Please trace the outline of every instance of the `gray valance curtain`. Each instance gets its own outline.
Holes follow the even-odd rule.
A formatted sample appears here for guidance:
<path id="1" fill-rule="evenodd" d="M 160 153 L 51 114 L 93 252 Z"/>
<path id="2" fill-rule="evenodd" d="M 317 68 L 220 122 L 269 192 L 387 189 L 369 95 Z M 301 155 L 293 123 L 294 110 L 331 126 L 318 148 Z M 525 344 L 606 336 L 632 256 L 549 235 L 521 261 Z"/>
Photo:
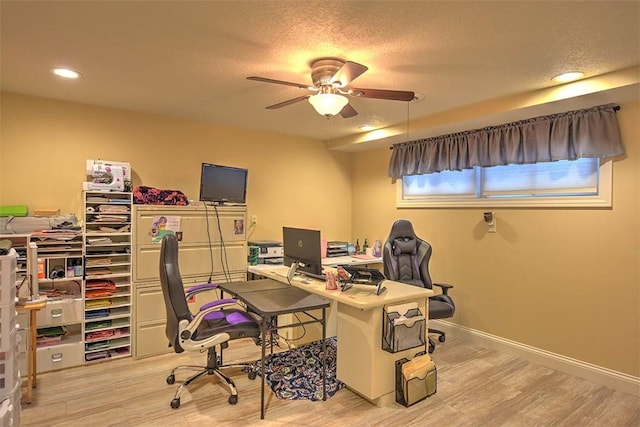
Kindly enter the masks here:
<path id="1" fill-rule="evenodd" d="M 511 164 L 525 164 L 563 160 L 574 160 L 580 158 L 607 158 L 624 154 L 616 114 L 619 107 L 613 104 L 607 104 L 586 109 L 539 117 L 501 125 L 402 143 L 394 144 L 388 174 L 392 178 L 399 178 L 405 175 L 425 174 L 447 170 L 457 170 L 470 169 L 476 166 L 484 167 Z"/>

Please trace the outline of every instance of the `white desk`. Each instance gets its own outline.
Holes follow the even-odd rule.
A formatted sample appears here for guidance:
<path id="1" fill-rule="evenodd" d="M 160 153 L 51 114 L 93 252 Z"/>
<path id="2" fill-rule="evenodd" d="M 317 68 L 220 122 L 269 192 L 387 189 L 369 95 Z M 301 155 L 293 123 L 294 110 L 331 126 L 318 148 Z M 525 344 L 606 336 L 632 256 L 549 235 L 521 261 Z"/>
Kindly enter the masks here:
<path id="1" fill-rule="evenodd" d="M 293 285 L 330 300 L 331 306 L 328 311 L 327 336 L 337 335 L 338 348 L 337 361 L 337 377 L 351 389 L 366 398 L 373 401 L 384 395 L 395 391 L 395 361 L 404 357 L 411 358 L 424 348 L 418 348 L 392 353 L 382 350 L 382 342 L 383 306 L 413 301 L 417 302 L 425 316 L 428 312 L 428 297 L 433 295 L 433 291 L 392 281 L 385 281 L 386 292 L 376 296 L 374 286 L 358 285 L 344 292 L 340 290 L 326 290 L 324 281 L 297 277 L 292 281 Z M 283 282 L 287 282 L 288 267 L 280 265 L 258 265 L 247 268 L 249 272 Z"/>
<path id="2" fill-rule="evenodd" d="M 322 258 L 322 266 L 328 267 L 332 267 L 340 265 L 356 265 L 365 266 L 378 264 L 382 264 L 383 260 L 382 257 L 370 257 L 363 255 L 353 256 L 330 257 Z M 252 274 L 260 275 L 271 272 L 276 271 L 280 268 L 288 268 L 281 264 L 259 264 L 255 265 L 248 265 L 248 272 Z"/>
<path id="3" fill-rule="evenodd" d="M 357 255 L 353 256 L 349 256 L 333 257 L 322 258 L 322 265 L 325 266 L 350 265 L 363 265 L 378 264 L 382 264 L 383 260 L 382 257 L 371 257 L 364 255 Z"/>

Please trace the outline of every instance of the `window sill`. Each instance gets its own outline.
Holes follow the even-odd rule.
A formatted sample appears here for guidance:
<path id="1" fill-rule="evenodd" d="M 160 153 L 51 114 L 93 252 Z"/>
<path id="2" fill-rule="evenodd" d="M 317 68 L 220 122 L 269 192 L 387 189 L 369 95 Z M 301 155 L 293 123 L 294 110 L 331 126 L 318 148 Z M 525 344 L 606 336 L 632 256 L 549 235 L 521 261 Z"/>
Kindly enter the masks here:
<path id="1" fill-rule="evenodd" d="M 396 202 L 396 207 L 401 209 L 414 208 L 480 208 L 495 207 L 518 208 L 563 208 L 567 207 L 572 208 L 578 207 L 583 208 L 610 208 L 612 205 L 611 200 L 600 196 L 574 198 L 562 197 L 543 197 L 515 199 L 517 198 L 503 199 L 487 198 L 463 200 L 419 200 L 411 201 L 405 200 Z"/>

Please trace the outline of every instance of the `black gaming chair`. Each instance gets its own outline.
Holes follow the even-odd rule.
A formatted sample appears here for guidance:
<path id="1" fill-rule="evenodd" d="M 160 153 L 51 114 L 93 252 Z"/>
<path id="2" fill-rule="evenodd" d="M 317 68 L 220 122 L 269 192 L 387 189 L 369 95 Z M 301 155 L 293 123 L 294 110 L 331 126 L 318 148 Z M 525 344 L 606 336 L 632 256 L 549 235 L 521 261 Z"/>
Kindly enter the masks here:
<path id="1" fill-rule="evenodd" d="M 455 311 L 455 303 L 448 294 L 448 290 L 454 286 L 441 283 L 433 283 L 429 273 L 428 266 L 432 251 L 430 244 L 416 236 L 411 222 L 407 220 L 397 220 L 392 226 L 389 236 L 385 243 L 383 250 L 383 258 L 384 274 L 388 279 L 431 289 L 434 285 L 442 289 L 442 293 L 429 298 L 429 319 L 440 319 L 453 317 Z M 445 342 L 445 333 L 440 330 L 429 328 L 427 332 L 439 334 L 439 342 Z M 435 349 L 435 343 L 429 337 L 429 353 Z"/>
<path id="2" fill-rule="evenodd" d="M 162 239 L 160 258 L 160 278 L 167 316 L 166 334 L 170 345 L 177 354 L 186 351 L 202 352 L 207 351 L 207 366 L 197 366 L 187 365 L 174 368 L 166 380 L 169 385 L 175 383 L 175 370 L 183 368 L 200 371 L 180 384 L 171 403 L 171 407 L 175 409 L 180 406 L 180 394 L 191 382 L 205 375 L 215 375 L 226 384 L 231 394 L 228 401 L 231 405 L 237 403 L 237 390 L 232 379 L 222 372 L 220 368 L 231 367 L 241 367 L 248 371 L 250 379 L 255 379 L 256 375 L 255 365 L 249 363 L 233 364 L 222 364 L 222 349 L 228 348 L 228 341 L 248 337 L 256 339 L 260 336 L 260 324 L 252 316 L 242 309 L 234 299 L 221 299 L 206 303 L 197 313 L 192 314 L 187 303 L 187 297 L 203 291 L 209 291 L 218 288 L 215 284 L 200 285 L 189 289 L 185 293 L 178 263 L 178 242 L 175 234 L 167 234 Z M 215 350 L 220 345 L 220 354 Z"/>

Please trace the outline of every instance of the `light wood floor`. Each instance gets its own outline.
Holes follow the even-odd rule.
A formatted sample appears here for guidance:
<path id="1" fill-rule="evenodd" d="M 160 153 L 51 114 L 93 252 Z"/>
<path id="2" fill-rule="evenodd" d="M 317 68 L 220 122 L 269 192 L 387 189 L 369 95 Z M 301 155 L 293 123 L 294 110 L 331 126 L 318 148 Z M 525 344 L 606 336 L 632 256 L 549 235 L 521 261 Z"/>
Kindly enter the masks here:
<path id="1" fill-rule="evenodd" d="M 302 425 L 307 426 L 529 426 L 640 426 L 640 398 L 609 389 L 506 354 L 450 338 L 443 344 L 439 344 L 433 358 L 438 368 L 438 393 L 408 409 L 388 399 L 376 406 L 344 388 L 325 402 L 278 400 L 268 389 L 266 420 L 259 420 L 259 378 L 253 382 L 239 370 L 232 375 L 240 392 L 238 405 L 228 405 L 228 393 L 212 376 L 201 380 L 182 394 L 182 406 L 176 410 L 170 408 L 169 404 L 177 385 L 168 386 L 164 380 L 172 367 L 179 364 L 204 362 L 204 354 L 171 354 L 140 360 L 124 359 L 39 375 L 33 404 L 22 404 L 21 426 L 195 426 L 242 426 L 253 425 L 276 426 Z M 259 349 L 249 340 L 233 341 L 225 354 L 225 361 L 259 358 Z"/>

